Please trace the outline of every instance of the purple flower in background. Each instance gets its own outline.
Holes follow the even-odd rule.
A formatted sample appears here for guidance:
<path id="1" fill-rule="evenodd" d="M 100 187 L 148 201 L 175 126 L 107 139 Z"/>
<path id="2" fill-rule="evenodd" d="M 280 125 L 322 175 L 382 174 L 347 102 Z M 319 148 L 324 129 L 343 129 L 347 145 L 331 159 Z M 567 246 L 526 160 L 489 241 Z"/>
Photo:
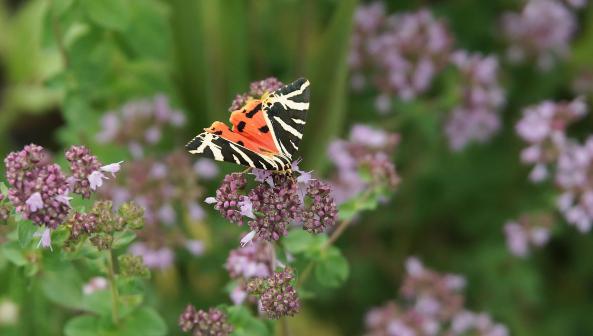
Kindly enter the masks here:
<path id="1" fill-rule="evenodd" d="M 526 257 L 532 247 L 540 247 L 546 244 L 550 237 L 550 232 L 553 222 L 551 215 L 547 214 L 526 214 L 528 215 L 523 215 L 516 221 L 510 221 L 505 224 L 504 229 L 508 247 L 511 253 L 519 257 Z"/>
<path id="2" fill-rule="evenodd" d="M 83 286 L 82 290 L 84 295 L 90 295 L 94 293 L 99 291 L 104 290 L 108 287 L 108 282 L 106 278 L 102 277 L 93 277 Z"/>
<path id="3" fill-rule="evenodd" d="M 153 269 L 159 269 L 163 270 L 169 267 L 173 264 L 174 258 L 174 253 L 170 248 L 166 247 L 157 248 L 155 249 L 150 247 L 143 243 L 134 243 L 130 248 L 130 253 L 136 256 L 139 256 L 143 258 L 143 261 L 146 267 Z"/>
<path id="4" fill-rule="evenodd" d="M 196 256 L 200 256 L 204 254 L 205 248 L 203 241 L 199 240 L 188 240 L 184 243 L 186 248 L 192 255 Z"/>
<path id="5" fill-rule="evenodd" d="M 557 58 L 565 58 L 569 52 L 569 44 L 576 29 L 576 22 L 574 14 L 561 2 L 556 0 L 528 0 L 520 13 L 504 13 L 501 22 L 503 33 L 509 44 L 507 55 L 512 62 L 523 62 L 529 59 L 535 59 L 540 69 L 547 70 L 553 66 Z"/>
<path id="6" fill-rule="evenodd" d="M 471 142 L 484 142 L 491 138 L 500 128 L 500 120 L 499 111 L 505 101 L 504 93 L 498 82 L 497 74 L 498 70 L 498 63 L 495 56 L 484 56 L 477 54 L 470 54 L 464 51 L 457 51 L 451 57 L 451 63 L 457 68 L 461 75 L 461 103 L 451 111 L 445 125 L 445 132 L 449 141 L 449 146 L 454 150 L 460 150 L 464 148 Z"/>
<path id="7" fill-rule="evenodd" d="M 506 336 L 510 333 L 504 325 L 494 322 L 486 313 L 475 313 L 468 310 L 463 306 L 464 299 L 461 291 L 465 284 L 464 279 L 458 275 L 450 274 L 440 274 L 424 267 L 418 259 L 413 257 L 407 259 L 406 266 L 407 270 L 401 290 L 402 297 L 397 301 L 389 301 L 384 306 L 371 309 L 367 314 L 365 320 L 366 331 L 364 335 L 371 336 L 398 335 L 475 335 Z"/>
<path id="8" fill-rule="evenodd" d="M 266 242 L 259 241 L 246 246 L 232 250 L 229 255 L 225 264 L 225 267 L 232 278 L 239 278 L 248 279 L 256 277 L 267 277 L 271 275 L 273 270 L 272 263 L 273 256 L 272 256 L 271 251 L 268 247 Z"/>
<path id="9" fill-rule="evenodd" d="M 394 189 L 400 181 L 394 165 L 390 158 L 399 140 L 399 135 L 360 125 L 354 125 L 348 140 L 337 140 L 331 143 L 328 149 L 328 154 L 337 169 L 335 177 L 331 181 L 333 196 L 337 205 L 373 186 L 387 186 Z M 360 173 L 364 171 L 368 173 L 366 177 Z"/>
<path id="10" fill-rule="evenodd" d="M 359 90 L 367 83 L 372 83 L 380 93 L 376 104 L 379 111 L 386 112 L 390 107 L 390 97 L 397 96 L 401 99 L 406 100 L 412 99 L 428 90 L 434 77 L 446 64 L 453 40 L 451 35 L 444 23 L 436 18 L 427 10 L 420 10 L 416 12 L 397 14 L 386 17 L 383 5 L 378 3 L 360 6 L 355 14 L 354 31 L 349 58 L 349 65 L 351 69 L 353 87 Z"/>
<path id="11" fill-rule="evenodd" d="M 65 220 L 70 208 L 63 200 L 62 196 L 68 194 L 69 186 L 66 178 L 58 165 L 50 162 L 49 157 L 42 147 L 31 144 L 20 151 L 11 153 L 5 158 L 6 174 L 7 180 L 10 185 L 8 192 L 8 198 L 15 208 L 16 212 L 22 215 L 24 219 L 29 219 L 38 225 L 43 225 L 49 228 L 55 228 Z"/>
<path id="12" fill-rule="evenodd" d="M 202 158 L 197 160 L 196 161 L 193 166 L 194 171 L 199 177 L 208 180 L 210 180 L 218 176 L 219 172 L 218 166 L 216 165 L 214 161 L 210 159 L 206 159 Z"/>

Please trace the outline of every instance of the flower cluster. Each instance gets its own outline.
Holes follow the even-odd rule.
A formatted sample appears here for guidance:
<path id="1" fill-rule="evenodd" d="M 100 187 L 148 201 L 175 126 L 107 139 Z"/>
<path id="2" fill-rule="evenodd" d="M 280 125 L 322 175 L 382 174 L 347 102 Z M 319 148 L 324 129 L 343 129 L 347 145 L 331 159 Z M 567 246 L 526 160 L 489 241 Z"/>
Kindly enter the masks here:
<path id="1" fill-rule="evenodd" d="M 289 223 L 302 223 L 305 230 L 316 233 L 322 232 L 328 228 L 334 226 L 337 219 L 337 209 L 329 185 L 323 182 L 312 179 L 310 173 L 299 170 L 297 166 L 293 165 L 294 174 L 300 174 L 296 177 L 260 170 L 254 169 L 255 180 L 260 183 L 250 190 L 246 190 L 247 180 L 243 174 L 235 173 L 227 175 L 216 192 L 216 197 L 207 197 L 206 202 L 214 205 L 215 209 L 219 211 L 223 217 L 236 224 L 242 225 L 244 221 L 243 217 L 247 217 L 247 222 L 252 232 L 243 238 L 242 243 L 250 242 L 252 239 L 274 241 L 287 234 Z"/>
<path id="2" fill-rule="evenodd" d="M 250 294 L 259 297 L 260 308 L 270 319 L 277 319 L 286 316 L 293 316 L 299 312 L 300 308 L 300 301 L 296 291 L 291 284 L 294 278 L 293 271 L 287 268 L 282 271 L 276 272 L 268 278 L 256 278 L 251 280 L 247 285 L 247 289 Z"/>
<path id="3" fill-rule="evenodd" d="M 503 15 L 501 22 L 503 33 L 509 44 L 507 53 L 510 61 L 521 62 L 531 59 L 536 61 L 540 69 L 550 69 L 558 57 L 565 57 L 569 52 L 569 43 L 576 29 L 576 22 L 575 15 L 561 2 L 557 0 L 529 0 L 524 6 L 520 13 L 510 12 Z"/>
<path id="4" fill-rule="evenodd" d="M 550 237 L 550 230 L 552 226 L 552 217 L 548 214 L 527 214 L 522 216 L 517 220 L 507 222 L 504 227 L 504 231 L 506 236 L 507 245 L 512 254 L 521 257 L 525 257 L 529 252 L 531 246 L 540 247 L 547 243 Z"/>
<path id="5" fill-rule="evenodd" d="M 566 130 L 569 125 L 575 121 L 583 117 L 587 111 L 587 107 L 582 99 L 576 99 L 570 102 L 559 102 L 545 101 L 537 105 L 528 107 L 524 109 L 522 117 L 516 125 L 516 130 L 518 134 L 529 146 L 522 151 L 521 156 L 521 160 L 527 164 L 533 164 L 534 167 L 530 174 L 530 179 L 534 182 L 540 182 L 544 180 L 549 176 L 548 165 L 555 163 L 559 158 L 564 150 L 572 146 L 566 136 Z"/>
<path id="6" fill-rule="evenodd" d="M 250 83 L 250 91 L 247 93 L 237 95 L 229 108 L 231 112 L 239 109 L 246 104 L 248 100 L 254 99 L 258 99 L 267 93 L 272 92 L 282 87 L 284 84 L 275 77 L 271 77 L 258 81 Z"/>
<path id="7" fill-rule="evenodd" d="M 142 258 L 144 265 L 152 269 L 165 269 L 172 265 L 174 261 L 174 253 L 170 247 L 164 246 L 155 248 L 150 246 L 146 243 L 138 242 L 131 245 L 129 250 L 132 255 Z"/>
<path id="8" fill-rule="evenodd" d="M 189 304 L 179 318 L 179 325 L 182 331 L 186 332 L 190 332 L 195 336 L 227 336 L 231 334 L 234 328 L 227 321 L 227 316 L 220 309 L 210 308 L 207 312 L 202 310 L 196 311 L 195 307 Z"/>
<path id="9" fill-rule="evenodd" d="M 18 213 L 22 215 L 24 219 L 29 219 L 39 225 L 54 229 L 65 220 L 70 208 L 68 195 L 69 187 L 66 177 L 59 166 L 51 162 L 49 156 L 42 147 L 32 144 L 17 152 L 12 152 L 5 158 L 6 176 L 9 184 L 8 197 Z"/>
<path id="10" fill-rule="evenodd" d="M 366 320 L 366 335 L 371 336 L 394 335 L 462 335 L 473 334 L 497 336 L 507 336 L 508 332 L 506 327 L 493 321 L 486 313 L 474 313 L 464 308 L 462 291 L 466 281 L 461 276 L 450 274 L 440 274 L 424 267 L 418 259 L 412 257 L 406 261 L 406 275 L 401 291 L 403 304 L 399 304 L 394 301 L 389 302 L 382 307 L 374 308 L 367 313 Z"/>
<path id="11" fill-rule="evenodd" d="M 445 130 L 450 146 L 453 150 L 461 150 L 471 141 L 483 142 L 489 139 L 500 127 L 500 120 L 499 111 L 505 100 L 503 92 L 498 82 L 497 74 L 498 70 L 498 63 L 495 56 L 484 56 L 477 54 L 470 54 L 464 51 L 457 51 L 451 55 L 451 62 L 458 70 L 461 76 L 461 103 L 450 112 L 445 126 Z"/>
<path id="12" fill-rule="evenodd" d="M 163 95 L 159 95 L 150 100 L 143 100 L 133 101 L 126 104 L 118 111 L 109 112 L 105 114 L 102 120 L 102 128 L 99 134 L 96 135 L 97 140 L 102 143 L 116 143 L 127 147 L 135 159 L 144 157 L 144 147 L 147 145 L 152 145 L 157 143 L 161 140 L 163 132 L 167 127 L 181 127 L 185 122 L 185 116 L 182 112 L 173 110 L 169 103 L 168 98 Z"/>
<path id="13" fill-rule="evenodd" d="M 377 110 L 384 112 L 389 110 L 391 97 L 396 96 L 405 100 L 411 99 L 425 92 L 430 88 L 433 78 L 447 63 L 453 40 L 452 36 L 444 22 L 435 18 L 428 10 L 386 16 L 383 4 L 379 3 L 360 6 L 355 15 L 354 31 L 349 58 L 349 63 L 352 73 L 352 86 L 356 89 L 362 89 L 369 80 L 376 86 L 381 94 L 377 97 L 376 104 Z"/>
<path id="14" fill-rule="evenodd" d="M 336 140 L 330 144 L 328 153 L 331 160 L 336 166 L 337 170 L 336 177 L 331 181 L 335 197 L 338 204 L 347 200 L 363 191 L 376 186 L 395 188 L 400 181 L 391 158 L 399 139 L 397 134 L 389 133 L 363 125 L 354 125 L 351 130 L 349 140 Z"/>

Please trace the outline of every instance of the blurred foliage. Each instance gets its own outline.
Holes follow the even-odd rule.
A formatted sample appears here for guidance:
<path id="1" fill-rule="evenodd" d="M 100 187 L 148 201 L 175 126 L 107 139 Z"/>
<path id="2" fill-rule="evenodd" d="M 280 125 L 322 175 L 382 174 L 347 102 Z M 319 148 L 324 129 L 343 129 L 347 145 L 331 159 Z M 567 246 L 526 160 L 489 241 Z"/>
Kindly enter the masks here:
<path id="1" fill-rule="evenodd" d="M 346 133 L 348 126 L 356 122 L 370 123 L 402 134 L 397 161 L 402 183 L 396 198 L 360 217 L 337 244 L 339 248 L 322 249 L 323 241 L 303 233 L 289 236 L 286 247 L 298 260 L 308 253 L 317 261 L 314 280 L 331 289 L 317 291 L 318 299 L 307 304 L 302 314 L 289 322 L 298 335 L 360 334 L 366 310 L 394 297 L 403 273 L 403 259 L 416 254 L 435 269 L 467 275 L 469 307 L 491 313 L 495 319 L 508 325 L 514 335 L 593 335 L 593 322 L 589 317 L 593 308 L 593 265 L 587 262 L 593 251 L 592 239 L 562 224 L 549 245 L 525 260 L 512 257 L 506 249 L 501 225 L 526 210 L 549 209 L 553 201 L 552 186 L 536 187 L 527 182 L 528 170 L 518 162 L 521 145 L 512 128 L 523 106 L 547 99 L 571 98 L 571 77 L 593 69 L 593 5 L 579 13 L 580 26 L 570 60 L 543 74 L 529 66 L 506 66 L 504 85 L 507 95 L 503 130 L 491 143 L 472 146 L 462 153 L 452 153 L 445 144 L 436 111 L 448 106 L 453 90 L 446 78 L 440 83 L 448 94 L 430 100 L 396 104 L 394 114 L 379 118 L 373 107 L 373 94 L 352 95 L 348 89 L 347 56 L 353 12 L 359 1 L 233 0 L 45 0 L 1 1 L 0 11 L 0 158 L 30 141 L 59 150 L 74 143 L 87 145 L 107 162 L 121 160 L 121 149 L 95 143 L 102 114 L 132 99 L 164 93 L 187 114 L 188 124 L 184 135 L 188 138 L 214 120 L 226 121 L 231 100 L 252 81 L 273 75 L 286 82 L 303 75 L 311 80 L 312 91 L 310 117 L 302 150 L 305 167 L 323 171 L 328 164 L 325 151 L 330 140 Z M 87 305 L 75 289 L 83 282 L 69 264 L 54 263 L 55 269 L 39 270 L 22 267 L 36 254 L 24 255 L 16 247 L 18 236 L 13 243 L 2 243 L 0 257 L 0 299 L 7 298 L 21 305 L 18 325 L 0 326 L 0 335 L 61 334 L 66 320 L 66 335 L 84 335 L 80 330 L 100 325 L 101 314 L 74 318 L 73 309 L 85 311 Z M 146 306 L 129 319 L 129 328 L 143 335 L 162 332 L 178 333 L 177 316 L 189 301 L 202 308 L 229 301 L 222 287 L 228 278 L 221 266 L 239 231 L 215 215 L 206 223 L 186 223 L 190 230 L 206 232 L 209 250 L 202 259 L 180 254 L 175 268 L 155 273 L 147 290 Z M 519 8 L 519 1 L 506 0 L 488 1 L 389 1 L 390 11 L 415 9 L 427 5 L 439 16 L 447 19 L 459 46 L 473 51 L 505 53 L 496 29 L 501 11 Z M 230 320 L 238 325 L 237 335 L 271 334 L 271 328 L 244 308 L 234 307 L 229 312 Z M 377 207 L 373 204 L 351 204 L 358 211 Z M 59 252 L 42 251 L 50 264 Z M 157 313 L 165 317 L 166 326 L 154 317 Z M 21 237 L 31 237 L 24 224 Z M 206 185 L 212 195 L 215 185 Z M 236 167 L 220 164 L 230 171 Z M 591 126 L 591 116 L 584 123 Z"/>

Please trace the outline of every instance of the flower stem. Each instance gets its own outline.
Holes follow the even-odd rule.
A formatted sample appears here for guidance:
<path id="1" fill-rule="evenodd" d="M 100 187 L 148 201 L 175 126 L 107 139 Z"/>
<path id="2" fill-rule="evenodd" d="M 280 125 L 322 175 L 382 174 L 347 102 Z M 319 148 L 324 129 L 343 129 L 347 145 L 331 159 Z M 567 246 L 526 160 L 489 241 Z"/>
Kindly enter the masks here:
<path id="1" fill-rule="evenodd" d="M 107 258 L 108 274 L 111 291 L 112 307 L 112 320 L 114 324 L 118 324 L 119 320 L 119 309 L 118 305 L 119 299 L 119 295 L 115 279 L 115 275 L 113 258 L 113 254 L 111 249 L 108 250 Z"/>
<path id="2" fill-rule="evenodd" d="M 281 324 L 282 331 L 281 334 L 283 336 L 289 336 L 291 335 L 287 317 L 283 317 L 280 322 Z"/>

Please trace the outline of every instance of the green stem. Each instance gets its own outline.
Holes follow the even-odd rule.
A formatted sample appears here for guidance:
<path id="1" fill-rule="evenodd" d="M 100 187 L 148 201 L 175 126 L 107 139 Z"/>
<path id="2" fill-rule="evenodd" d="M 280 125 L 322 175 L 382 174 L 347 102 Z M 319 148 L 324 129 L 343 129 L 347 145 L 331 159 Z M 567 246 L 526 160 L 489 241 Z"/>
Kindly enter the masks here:
<path id="1" fill-rule="evenodd" d="M 51 17 L 52 23 L 52 30 L 55 40 L 56 44 L 64 62 L 64 66 L 67 68 L 69 64 L 69 59 L 65 45 L 62 36 L 62 29 L 60 24 L 60 20 L 57 17 L 53 11 L 53 1 L 50 0 L 50 6 L 52 7 L 51 11 L 52 11 Z"/>
<path id="2" fill-rule="evenodd" d="M 111 290 L 112 308 L 112 320 L 114 324 L 118 324 L 119 320 L 119 309 L 118 305 L 119 299 L 119 295 L 115 279 L 115 275 L 113 258 L 113 254 L 111 249 L 109 248 L 107 258 L 108 274 L 110 285 Z"/>
<path id="3" fill-rule="evenodd" d="M 281 326 L 282 330 L 281 335 L 284 336 L 289 336 L 291 335 L 288 323 L 288 319 L 285 317 L 284 316 L 281 320 Z"/>

